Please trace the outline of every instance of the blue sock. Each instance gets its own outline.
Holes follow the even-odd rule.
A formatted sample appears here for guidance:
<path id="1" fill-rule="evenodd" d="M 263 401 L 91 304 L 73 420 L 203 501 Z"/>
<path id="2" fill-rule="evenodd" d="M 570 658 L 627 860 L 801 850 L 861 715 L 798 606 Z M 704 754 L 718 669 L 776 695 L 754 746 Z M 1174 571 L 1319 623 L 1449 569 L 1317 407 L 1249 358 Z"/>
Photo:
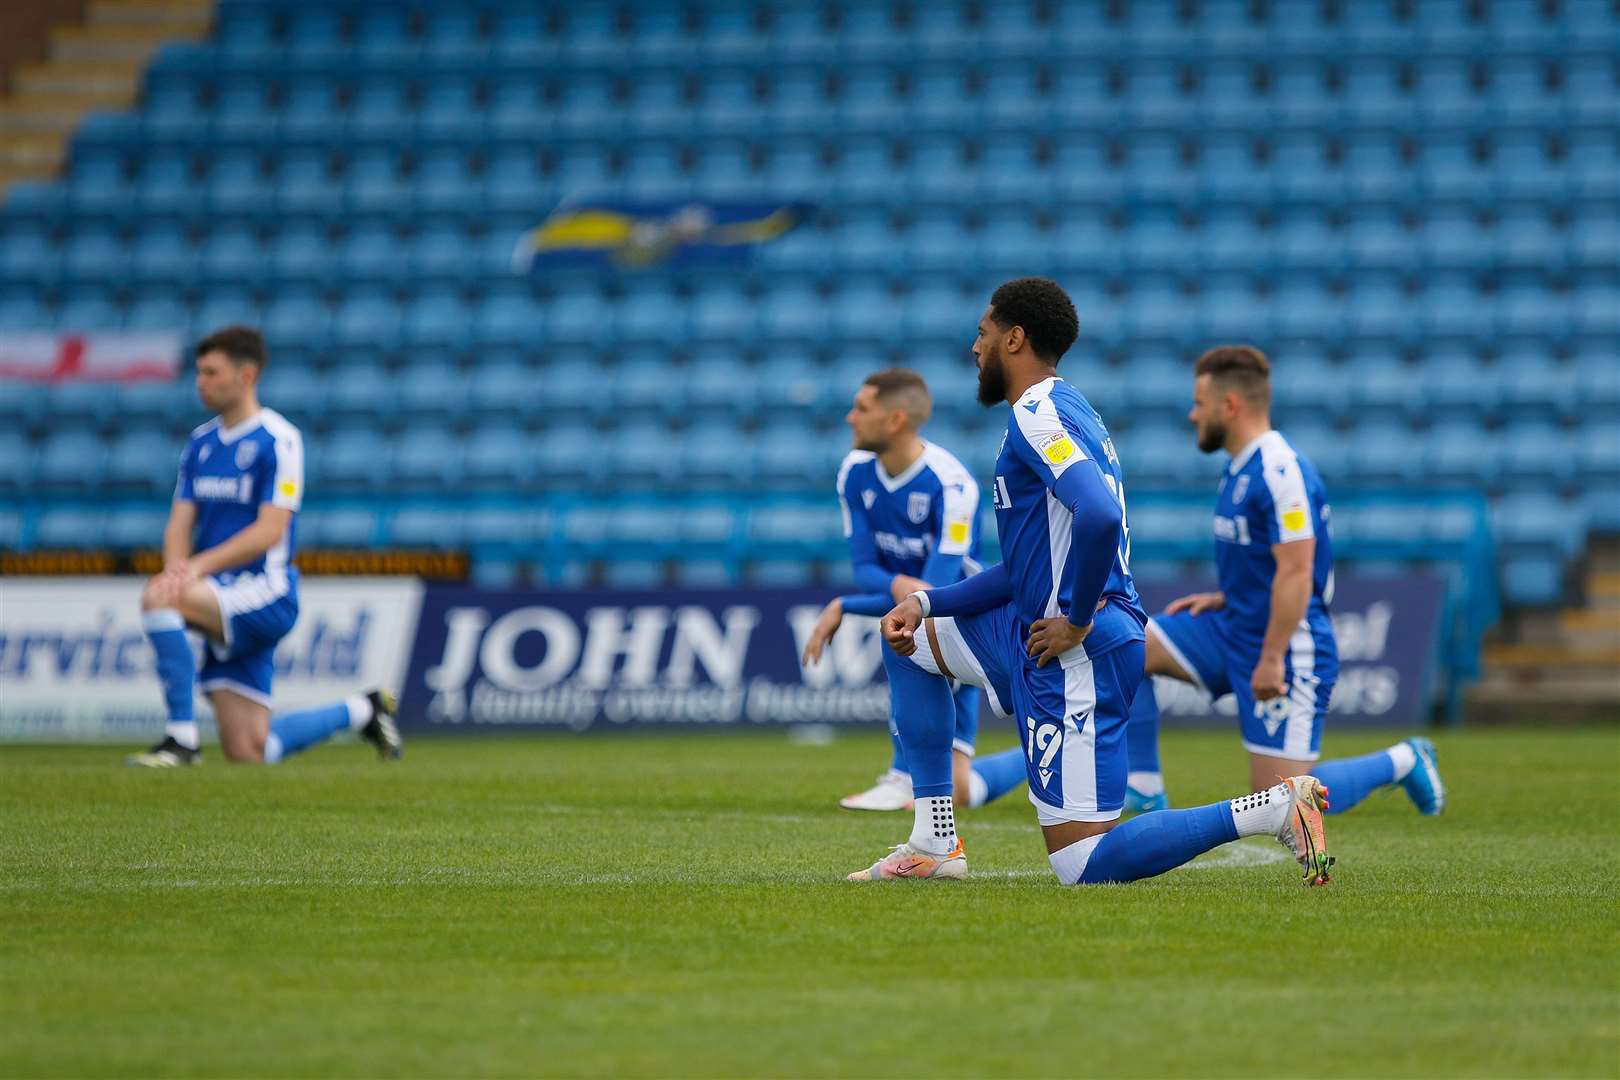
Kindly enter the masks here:
<path id="1" fill-rule="evenodd" d="M 265 763 L 272 764 L 325 740 L 350 726 L 350 715 L 346 702 L 339 702 L 334 704 L 285 714 L 272 718 L 265 751 Z"/>
<path id="2" fill-rule="evenodd" d="M 1002 752 L 973 760 L 971 769 L 983 780 L 985 787 L 983 799 L 975 804 L 980 805 L 991 802 L 1017 787 L 1026 779 L 1025 755 L 1022 748 L 1015 747 Z"/>
<path id="3" fill-rule="evenodd" d="M 896 772 L 909 774 L 903 749 L 895 720 L 891 715 L 890 728 L 891 741 L 892 747 L 891 770 Z"/>
<path id="4" fill-rule="evenodd" d="M 1125 732 L 1128 758 L 1128 773 L 1160 773 L 1159 738 L 1160 713 L 1152 677 L 1144 677 L 1133 700 Z"/>
<path id="5" fill-rule="evenodd" d="M 914 796 L 918 798 L 952 795 L 952 742 L 955 724 L 955 710 L 949 683 L 941 677 L 928 673 L 908 658 L 899 657 L 885 642 L 881 649 L 890 685 L 891 709 L 905 761 L 909 767 Z"/>
<path id="6" fill-rule="evenodd" d="M 1351 758 L 1320 762 L 1310 772 L 1328 788 L 1329 814 L 1339 814 L 1351 809 L 1367 798 L 1375 789 L 1395 783 L 1395 764 L 1389 753 L 1383 750 L 1374 753 Z"/>
<path id="7" fill-rule="evenodd" d="M 1139 816 L 1123 822 L 1105 835 L 1092 852 L 1079 880 L 1081 884 L 1125 882 L 1157 875 L 1183 864 L 1200 854 L 1238 838 L 1230 803 L 1221 802 L 1190 809 L 1172 809 Z"/>
<path id="8" fill-rule="evenodd" d="M 196 661 L 186 634 L 184 620 L 178 611 L 171 609 L 160 609 L 144 612 L 142 620 L 144 629 L 154 651 L 156 672 L 162 685 L 169 724 L 189 724 L 194 722 L 194 700 L 196 677 Z"/>

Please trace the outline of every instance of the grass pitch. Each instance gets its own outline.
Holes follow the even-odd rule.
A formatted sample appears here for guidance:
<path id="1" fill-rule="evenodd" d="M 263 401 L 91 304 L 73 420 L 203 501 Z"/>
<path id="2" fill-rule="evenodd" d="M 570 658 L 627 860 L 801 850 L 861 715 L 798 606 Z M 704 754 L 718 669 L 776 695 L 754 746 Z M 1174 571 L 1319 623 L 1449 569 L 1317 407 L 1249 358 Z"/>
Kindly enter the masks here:
<path id="1" fill-rule="evenodd" d="M 412 742 L 399 766 L 380 766 L 359 746 L 324 747 L 279 768 L 245 769 L 129 770 L 110 748 L 0 749 L 0 1076 L 571 1075 L 575 1076 L 1620 1075 L 1620 910 L 1615 859 L 1620 733 L 1611 727 L 1576 731 L 1466 731 L 1437 739 L 1453 805 L 1441 819 L 1419 819 L 1399 791 L 1329 821 L 1329 844 L 1341 860 L 1330 888 L 1306 891 L 1276 846 L 1250 839 L 1156 880 L 1124 886 L 1064 890 L 1051 877 L 1023 790 L 961 820 L 974 877 L 961 884 L 852 885 L 840 879 L 906 836 L 908 816 L 845 813 L 834 800 L 868 782 L 887 760 L 882 737 L 845 736 L 829 747 L 798 746 L 776 735 Z M 1167 734 L 1164 753 L 1173 796 L 1181 806 L 1239 793 L 1246 765 L 1234 734 Z M 1365 752 L 1389 738 L 1330 735 L 1331 753 Z M 997 729 L 983 739 L 991 750 L 1011 741 Z"/>

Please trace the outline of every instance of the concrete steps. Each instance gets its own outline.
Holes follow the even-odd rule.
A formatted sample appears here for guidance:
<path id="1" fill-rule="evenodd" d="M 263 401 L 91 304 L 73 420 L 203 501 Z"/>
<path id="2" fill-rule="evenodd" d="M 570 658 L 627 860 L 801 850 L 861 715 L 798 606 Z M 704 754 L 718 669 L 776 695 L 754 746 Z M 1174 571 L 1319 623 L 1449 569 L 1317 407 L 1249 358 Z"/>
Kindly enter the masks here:
<path id="1" fill-rule="evenodd" d="M 24 66 L 16 76 L 12 93 L 0 100 L 0 197 L 11 183 L 23 180 L 45 180 L 59 174 L 66 157 L 69 138 L 87 113 L 99 110 L 125 110 L 136 104 L 142 72 L 159 46 L 176 40 L 200 40 L 208 35 L 213 17 L 213 0 L 97 0 L 90 7 L 82 24 L 57 26 L 51 31 L 48 58 L 44 63 Z"/>
<path id="2" fill-rule="evenodd" d="M 1501 639 L 1485 647 L 1483 679 L 1470 693 L 1468 713 L 1471 719 L 1501 717 L 1521 719 L 1529 712 L 1539 721 L 1569 718 L 1620 717 L 1620 538 L 1594 538 L 1588 548 L 1583 604 L 1553 613 L 1524 613 L 1509 619 L 1499 631 Z"/>

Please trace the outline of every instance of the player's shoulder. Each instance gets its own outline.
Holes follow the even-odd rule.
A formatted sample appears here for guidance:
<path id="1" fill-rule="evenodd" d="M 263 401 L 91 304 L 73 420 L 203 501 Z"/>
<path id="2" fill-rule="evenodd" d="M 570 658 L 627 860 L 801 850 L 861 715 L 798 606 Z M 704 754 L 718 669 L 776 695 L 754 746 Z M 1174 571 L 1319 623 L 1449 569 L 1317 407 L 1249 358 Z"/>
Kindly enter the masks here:
<path id="1" fill-rule="evenodd" d="M 189 441 L 195 442 L 206 438 L 221 428 L 221 420 L 217 416 L 194 428 L 189 435 Z"/>
<path id="2" fill-rule="evenodd" d="M 1284 473 L 1307 470 L 1312 468 L 1309 462 L 1281 432 L 1272 429 L 1259 438 L 1251 463 L 1260 471 L 1267 473 Z"/>
<path id="3" fill-rule="evenodd" d="M 977 488 L 971 472 L 956 455 L 944 447 L 932 442 L 925 442 L 923 458 L 928 469 L 938 480 L 941 488 L 950 488 L 954 486 L 961 486 L 965 488 Z"/>
<path id="4" fill-rule="evenodd" d="M 857 477 L 863 472 L 871 471 L 877 455 L 871 451 L 857 449 L 849 452 L 842 461 L 837 476 L 837 484 L 840 491 L 844 490 L 846 485 L 853 477 Z"/>
<path id="5" fill-rule="evenodd" d="M 301 443 L 301 431 L 280 413 L 270 408 L 263 408 L 260 412 L 260 430 L 273 441 Z"/>

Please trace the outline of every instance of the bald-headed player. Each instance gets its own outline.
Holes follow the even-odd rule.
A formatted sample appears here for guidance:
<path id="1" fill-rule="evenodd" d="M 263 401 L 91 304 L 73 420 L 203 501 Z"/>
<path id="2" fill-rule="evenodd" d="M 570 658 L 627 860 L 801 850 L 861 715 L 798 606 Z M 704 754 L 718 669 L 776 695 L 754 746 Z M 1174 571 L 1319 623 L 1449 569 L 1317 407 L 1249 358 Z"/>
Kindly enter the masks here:
<path id="1" fill-rule="evenodd" d="M 916 371 L 896 368 L 873 373 L 863 382 L 846 417 L 854 447 L 840 467 L 837 485 L 858 593 L 835 598 L 824 609 L 808 639 L 802 660 L 807 666 L 816 663 L 846 614 L 882 616 L 902 597 L 919 588 L 952 583 L 978 570 L 980 491 L 970 473 L 949 450 L 921 438 L 921 430 L 931 416 L 932 401 L 925 381 Z M 957 806 L 977 806 L 999 797 L 1023 780 L 1022 758 L 1016 749 L 975 761 L 980 692 L 975 686 L 957 686 L 952 696 L 952 773 Z M 857 810 L 896 811 L 912 807 L 914 786 L 891 710 L 892 763 L 871 788 L 841 800 L 840 806 Z"/>
<path id="2" fill-rule="evenodd" d="M 1315 776 L 1333 792 L 1331 813 L 1343 813 L 1380 788 L 1400 783 L 1420 812 L 1432 816 L 1444 810 L 1445 794 L 1431 740 L 1415 736 L 1372 755 L 1318 762 L 1329 702 L 1338 672 L 1336 641 L 1329 611 L 1334 588 L 1331 519 L 1325 486 L 1315 467 L 1270 423 L 1270 363 L 1259 349 L 1240 345 L 1210 349 L 1196 361 L 1190 420 L 1203 453 L 1223 451 L 1230 457 L 1219 484 L 1213 531 L 1219 591 L 1181 597 L 1147 624 L 1145 672 L 1190 683 L 1218 698 L 1230 692 L 1236 700 L 1243 744 L 1249 754 L 1251 783 L 1259 788 L 1305 772 Z M 1128 806 L 1152 811 L 1169 805 L 1157 759 L 1158 706 L 1150 684 L 1137 697 L 1127 735 L 1131 758 Z"/>

